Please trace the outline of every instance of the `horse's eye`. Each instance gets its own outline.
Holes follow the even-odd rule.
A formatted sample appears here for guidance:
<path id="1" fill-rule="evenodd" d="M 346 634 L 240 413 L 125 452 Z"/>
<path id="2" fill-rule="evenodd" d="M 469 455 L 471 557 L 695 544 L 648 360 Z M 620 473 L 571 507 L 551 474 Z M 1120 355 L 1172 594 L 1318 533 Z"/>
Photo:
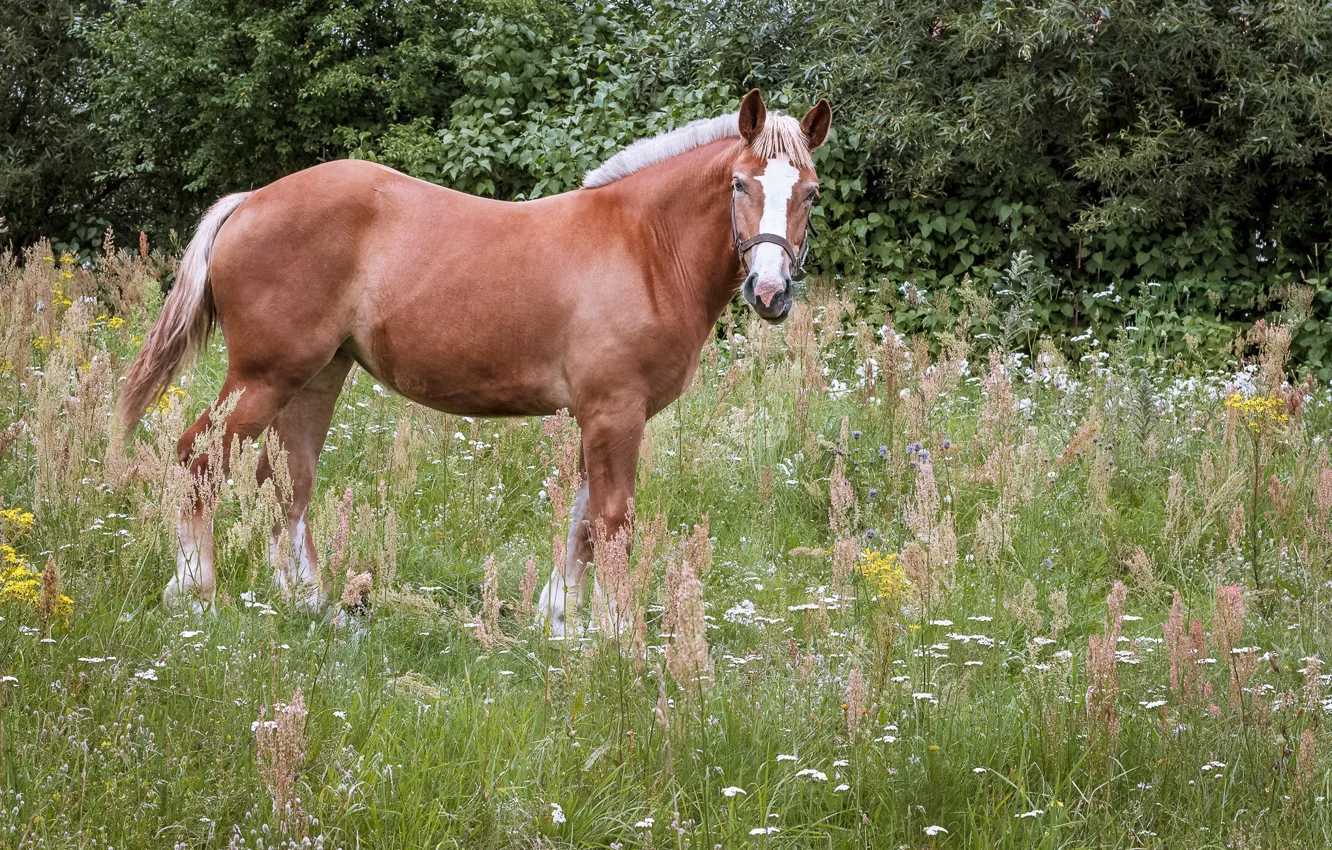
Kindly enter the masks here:
<path id="1" fill-rule="evenodd" d="M 733 191 L 740 193 L 745 193 L 745 188 L 743 183 L 738 177 L 733 179 Z"/>

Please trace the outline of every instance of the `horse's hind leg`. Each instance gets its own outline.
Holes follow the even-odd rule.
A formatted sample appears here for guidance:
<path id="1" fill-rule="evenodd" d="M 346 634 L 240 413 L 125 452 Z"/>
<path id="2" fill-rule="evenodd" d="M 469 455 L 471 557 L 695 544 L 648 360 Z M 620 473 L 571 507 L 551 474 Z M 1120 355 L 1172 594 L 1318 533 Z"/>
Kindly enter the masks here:
<path id="1" fill-rule="evenodd" d="M 212 411 L 234 393 L 241 391 L 236 406 L 226 420 L 221 442 L 223 454 L 222 463 L 216 467 L 225 475 L 229 464 L 229 453 L 234 438 L 253 439 L 264 430 L 295 391 L 290 385 L 256 378 L 243 378 L 229 372 L 215 404 L 203 413 L 178 441 L 178 460 L 189 467 L 197 487 L 190 504 L 182 506 L 179 518 L 179 538 L 176 559 L 176 573 L 163 592 L 163 603 L 170 608 L 185 604 L 197 610 L 214 607 L 216 587 L 213 559 L 212 518 L 207 513 L 202 490 L 212 484 L 206 481 L 211 463 L 204 446 L 196 457 L 196 438 L 210 426 Z"/>
<path id="2" fill-rule="evenodd" d="M 326 367 L 291 399 L 274 420 L 272 430 L 285 453 L 291 480 L 290 502 L 286 506 L 286 520 L 274 527 L 270 548 L 270 559 L 274 568 L 274 581 L 285 591 L 292 590 L 301 609 L 312 613 L 321 609 L 325 603 L 329 587 L 328 578 L 318 569 L 317 550 L 309 532 L 308 507 L 312 497 L 318 458 L 324 444 L 337 400 L 353 361 L 350 356 L 340 351 Z M 266 450 L 259 469 L 260 483 L 273 474 L 269 456 Z"/>

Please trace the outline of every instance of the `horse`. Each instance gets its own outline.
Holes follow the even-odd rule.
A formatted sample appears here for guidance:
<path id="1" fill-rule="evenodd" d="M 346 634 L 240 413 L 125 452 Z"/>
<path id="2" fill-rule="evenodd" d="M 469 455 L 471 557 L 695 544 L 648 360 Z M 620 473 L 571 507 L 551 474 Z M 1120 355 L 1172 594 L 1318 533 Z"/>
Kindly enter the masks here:
<path id="1" fill-rule="evenodd" d="M 478 198 L 360 160 L 330 161 L 219 200 L 206 212 L 182 257 L 174 284 L 125 381 L 117 412 L 130 430 L 219 325 L 226 344 L 227 370 L 218 398 L 178 440 L 178 457 L 200 486 L 212 468 L 226 471 L 230 446 L 269 433 L 286 449 L 291 485 L 271 548 L 275 581 L 311 612 L 323 610 L 330 587 L 319 569 L 307 519 L 318 459 L 345 379 L 354 363 L 407 399 L 449 413 L 477 416 L 541 416 L 568 409 L 581 429 L 580 486 L 571 513 L 566 562 L 554 567 L 537 608 L 552 636 L 566 633 L 566 605 L 581 602 L 596 527 L 612 539 L 627 522 L 644 424 L 688 388 L 720 315 L 738 292 L 763 320 L 781 323 L 793 309 L 792 280 L 803 269 L 811 210 L 820 190 L 811 155 L 828 137 L 832 109 L 822 99 L 801 119 L 769 112 L 757 88 L 744 95 L 737 110 L 635 142 L 586 174 L 579 189 L 521 203 Z M 163 591 L 164 606 L 213 608 L 216 594 L 211 519 L 197 495 L 185 499 L 180 510 L 175 573 Z M 235 405 L 224 419 L 221 464 L 213 466 L 195 441 L 229 397 Z M 274 474 L 265 451 L 258 470 L 261 480 Z"/>

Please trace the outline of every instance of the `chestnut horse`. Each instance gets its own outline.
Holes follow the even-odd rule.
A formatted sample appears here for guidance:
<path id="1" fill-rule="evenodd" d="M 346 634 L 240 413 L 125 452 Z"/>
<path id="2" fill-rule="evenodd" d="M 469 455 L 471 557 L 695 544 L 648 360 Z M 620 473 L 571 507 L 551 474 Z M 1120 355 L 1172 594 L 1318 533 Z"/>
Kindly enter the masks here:
<path id="1" fill-rule="evenodd" d="M 737 113 L 700 121 L 630 146 L 587 175 L 580 190 L 518 204 L 468 196 L 364 161 L 335 161 L 301 171 L 257 190 L 223 197 L 205 214 L 182 259 L 173 289 L 128 376 L 120 403 L 120 417 L 131 426 L 220 323 L 229 362 L 219 401 L 243 390 L 224 424 L 224 447 L 272 429 L 287 452 L 292 485 L 286 520 L 274 533 L 275 580 L 309 609 L 322 608 L 328 590 L 306 522 L 317 463 L 345 377 L 354 363 L 408 399 L 443 411 L 480 416 L 545 416 L 567 407 L 581 428 L 583 484 L 575 501 L 566 564 L 555 567 L 539 606 L 553 634 L 565 632 L 566 596 L 581 599 L 593 545 L 589 530 L 599 518 L 612 536 L 627 519 L 644 422 L 684 392 L 720 314 L 738 291 L 763 319 L 780 323 L 792 310 L 791 277 L 802 266 L 809 213 L 819 188 L 810 153 L 825 141 L 832 111 L 822 100 L 801 120 L 767 112 L 757 89 L 744 96 Z M 211 519 L 197 502 L 181 509 L 175 576 L 164 590 L 164 603 L 211 607 L 215 592 Z M 194 443 L 211 419 L 207 409 L 178 441 L 179 457 L 200 481 L 210 467 Z M 275 545 L 287 533 L 291 547 Z"/>

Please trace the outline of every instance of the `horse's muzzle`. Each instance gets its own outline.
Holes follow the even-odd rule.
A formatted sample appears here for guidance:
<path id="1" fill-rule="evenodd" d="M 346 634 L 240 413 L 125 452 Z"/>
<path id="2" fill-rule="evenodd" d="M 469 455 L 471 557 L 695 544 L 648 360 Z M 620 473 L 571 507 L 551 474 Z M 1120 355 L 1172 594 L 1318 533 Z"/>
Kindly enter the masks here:
<path id="1" fill-rule="evenodd" d="M 742 289 L 742 294 L 745 300 L 760 317 L 772 323 L 779 323 L 787 318 L 793 306 L 793 300 L 790 277 L 783 277 L 781 289 L 775 292 L 770 290 L 757 294 L 755 290 L 758 282 L 758 275 L 751 272 L 745 279 Z"/>

